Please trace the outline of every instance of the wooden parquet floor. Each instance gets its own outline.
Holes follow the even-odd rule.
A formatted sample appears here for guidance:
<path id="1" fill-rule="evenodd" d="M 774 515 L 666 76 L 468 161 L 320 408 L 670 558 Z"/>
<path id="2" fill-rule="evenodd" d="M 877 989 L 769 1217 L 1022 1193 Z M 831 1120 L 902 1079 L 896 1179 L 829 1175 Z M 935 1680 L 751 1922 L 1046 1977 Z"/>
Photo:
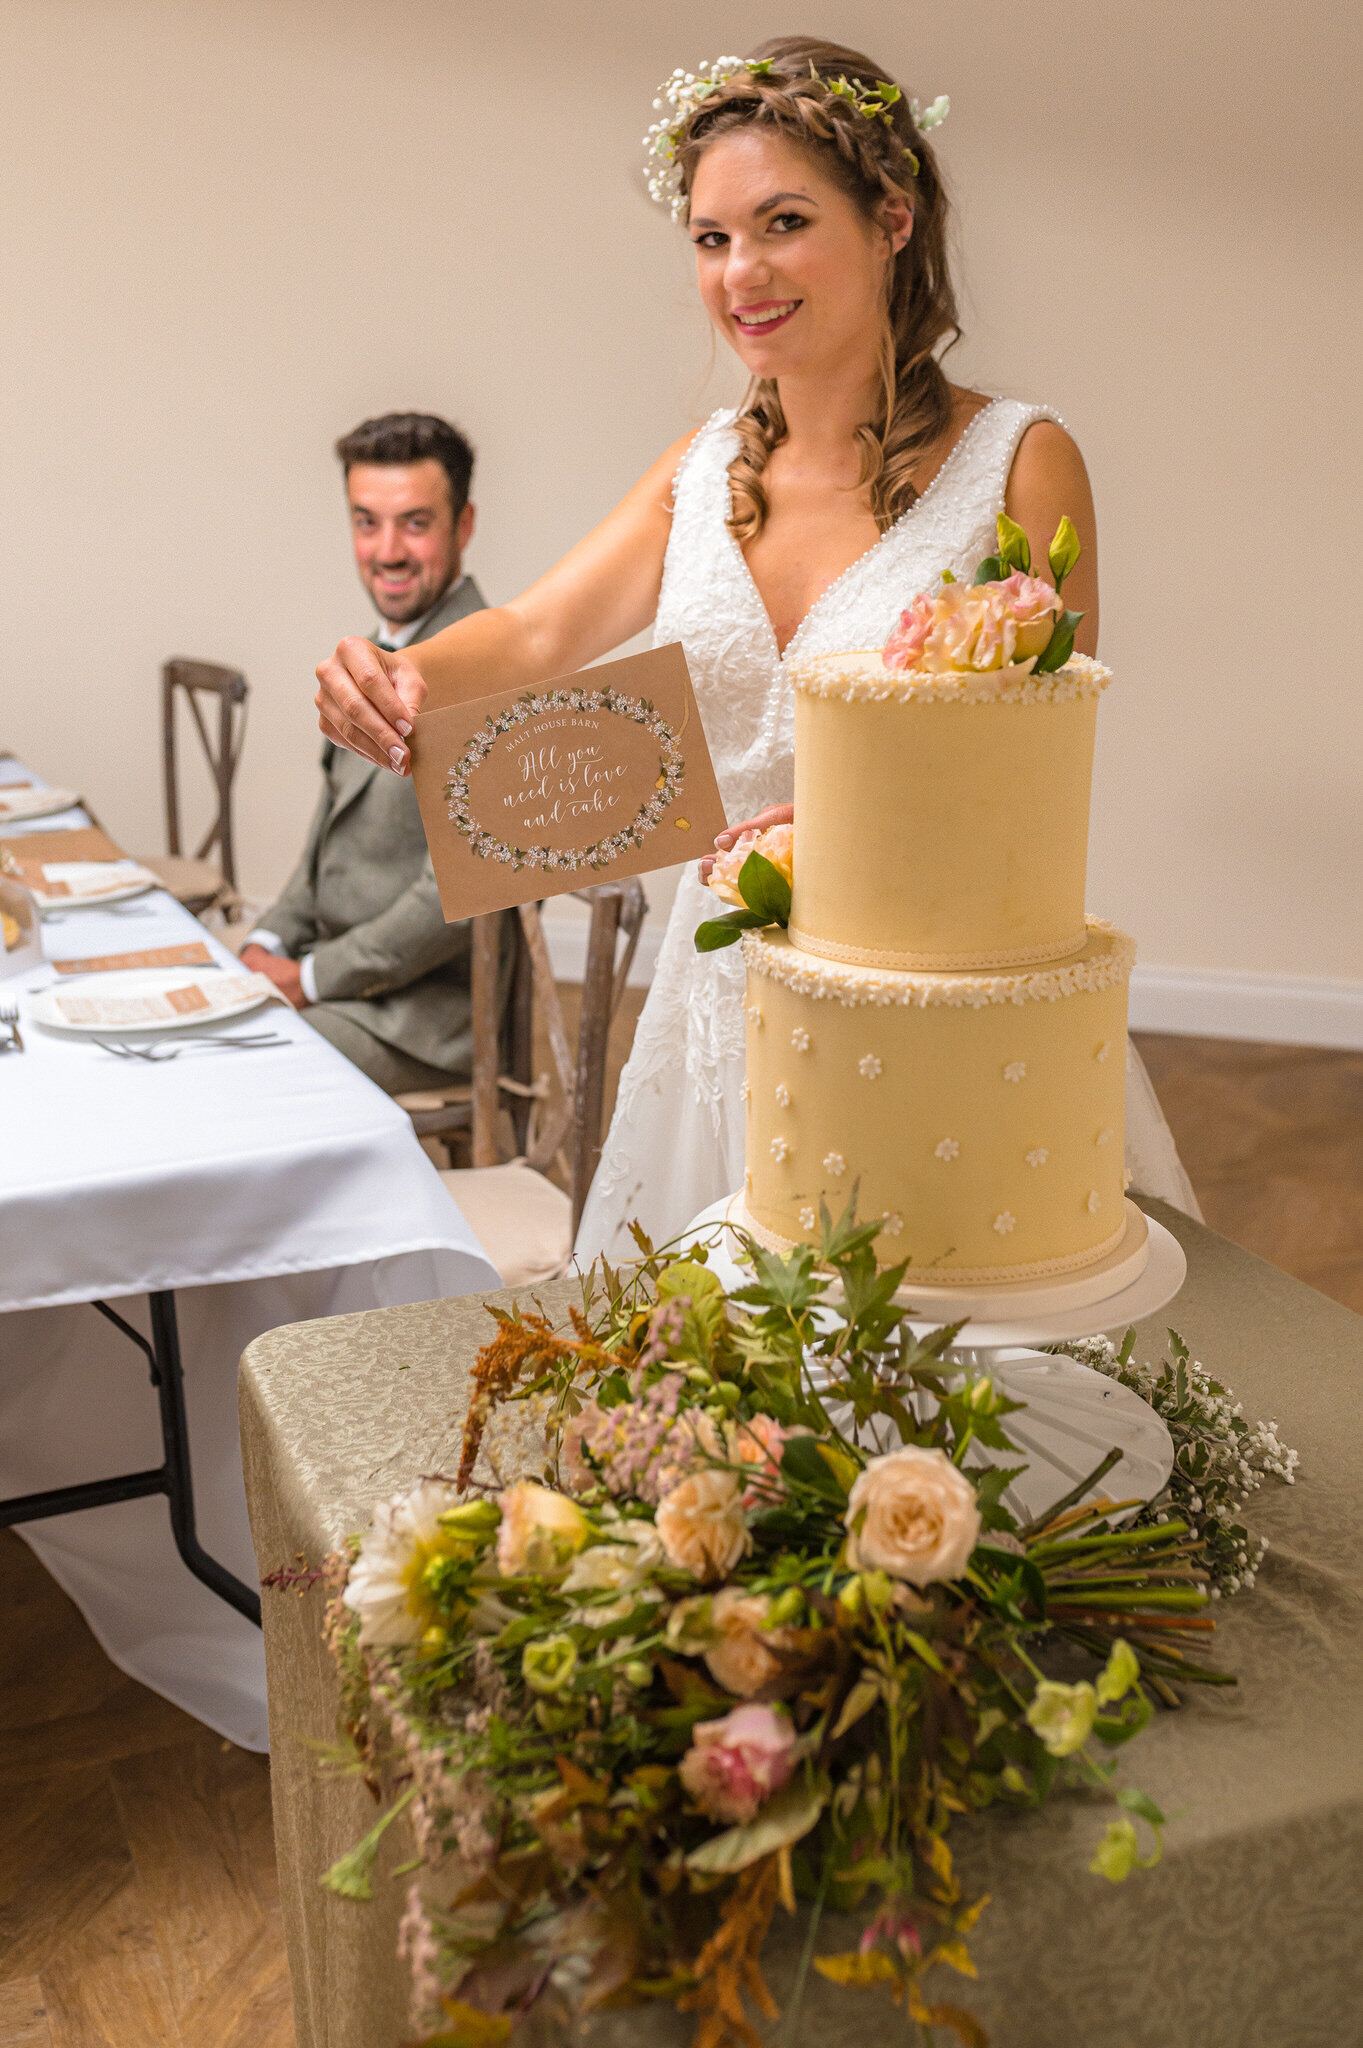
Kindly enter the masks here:
<path id="1" fill-rule="evenodd" d="M 6 1643 L 0 1687 L 0 2048 L 294 2048 L 292 2013 L 278 1910 L 266 1760 L 223 1742 L 186 1714 L 124 1676 L 105 1658 L 78 1612 L 16 1535 L 0 1530 L 0 1638 Z"/>
<path id="2" fill-rule="evenodd" d="M 109 1665 L 74 1608 L 16 1536 L 0 1536 L 0 1898 L 0 2048 L 294 2048 L 287 1973 L 277 1908 L 266 1761 L 229 1746 Z M 1363 1312 L 1363 1055 L 1149 1036 L 1140 1045 L 1212 1227 Z M 633 1032 L 642 997 L 630 991 L 613 1035 L 610 1097 Z"/>

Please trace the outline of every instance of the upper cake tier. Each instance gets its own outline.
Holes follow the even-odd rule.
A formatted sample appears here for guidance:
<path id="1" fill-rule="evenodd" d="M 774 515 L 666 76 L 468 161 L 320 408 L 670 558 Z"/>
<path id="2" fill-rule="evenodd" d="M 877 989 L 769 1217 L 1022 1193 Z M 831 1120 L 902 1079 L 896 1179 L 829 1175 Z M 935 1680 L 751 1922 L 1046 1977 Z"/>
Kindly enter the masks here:
<path id="1" fill-rule="evenodd" d="M 1022 966 L 1060 958 L 1085 944 L 1084 902 L 1091 775 L 1097 704 L 1110 672 L 1091 658 L 1074 654 L 1058 672 L 1038 676 L 1013 668 L 976 675 L 886 668 L 879 649 L 821 656 L 790 668 L 795 691 L 795 849 L 790 938 L 811 953 L 861 966 L 923 971 Z"/>

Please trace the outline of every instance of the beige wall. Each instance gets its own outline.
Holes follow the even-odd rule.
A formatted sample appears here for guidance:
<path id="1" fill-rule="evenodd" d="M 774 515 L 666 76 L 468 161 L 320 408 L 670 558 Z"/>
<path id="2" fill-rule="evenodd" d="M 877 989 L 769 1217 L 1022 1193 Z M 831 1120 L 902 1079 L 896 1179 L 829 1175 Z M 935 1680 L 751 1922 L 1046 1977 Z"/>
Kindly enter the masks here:
<path id="1" fill-rule="evenodd" d="M 769 5 L 656 7 L 407 2 L 400 11 L 347 0 L 11 0 L 0 11 L 10 92 L 4 123 L 3 365 L 8 646 L 0 738 L 53 778 L 78 782 L 116 835 L 142 849 L 160 844 L 154 676 L 172 650 L 241 664 L 254 687 L 239 814 L 247 886 L 266 895 L 288 869 L 314 795 L 311 663 L 368 612 L 351 572 L 330 440 L 365 413 L 397 405 L 449 410 L 478 443 L 480 529 L 470 563 L 493 600 L 513 593 L 608 506 L 661 445 L 727 395 L 688 285 L 685 245 L 643 197 L 636 167 L 654 81 L 666 71 L 809 18 Z M 954 360 L 977 383 L 1054 402 L 1078 434 L 1095 479 L 1104 549 L 1104 652 L 1119 673 L 1102 721 L 1090 900 L 1137 932 L 1145 959 L 1177 969 L 1360 978 L 1358 513 L 1360 176 L 1351 105 L 1363 72 L 1356 0 L 1251 5 L 1165 0 L 1125 10 L 1084 0 L 921 0 L 912 8 L 841 4 L 823 19 L 955 107 L 941 145 L 959 199 L 968 342 Z"/>

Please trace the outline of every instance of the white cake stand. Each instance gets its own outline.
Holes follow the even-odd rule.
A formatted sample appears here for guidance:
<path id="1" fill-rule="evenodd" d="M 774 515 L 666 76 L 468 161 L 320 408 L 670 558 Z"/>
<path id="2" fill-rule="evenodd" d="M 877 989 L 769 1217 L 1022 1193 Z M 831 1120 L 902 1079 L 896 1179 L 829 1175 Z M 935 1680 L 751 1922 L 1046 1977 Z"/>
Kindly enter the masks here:
<path id="1" fill-rule="evenodd" d="M 1123 1454 L 1095 1491 L 1113 1498 L 1148 1500 L 1162 1489 L 1172 1469 L 1173 1443 L 1164 1422 L 1132 1390 L 1068 1357 L 1048 1355 L 1032 1347 L 1117 1330 L 1164 1307 L 1178 1292 L 1187 1273 L 1183 1248 L 1166 1228 L 1130 1205 L 1146 1228 L 1144 1258 L 1119 1251 L 1102 1264 L 1111 1275 L 1109 1291 L 1094 1293 L 1095 1271 L 1078 1275 L 1070 1285 L 1050 1282 L 1044 1308 L 1034 1300 L 1010 1305 L 1008 1288 L 975 1291 L 983 1316 L 971 1314 L 969 1290 L 927 1290 L 939 1296 L 929 1314 L 908 1318 L 916 1335 L 969 1314 L 972 1320 L 944 1357 L 964 1371 L 989 1372 L 1022 1408 L 1006 1418 L 1005 1427 L 1029 1467 L 1004 1493 L 1004 1502 L 1020 1520 L 1032 1519 L 1071 1492 L 1113 1447 Z M 709 1206 L 688 1225 L 684 1240 L 707 1245 L 711 1269 L 726 1287 L 741 1286 L 748 1275 L 738 1261 L 733 1214 L 739 1199 L 731 1196 Z M 900 1296 L 912 1309 L 922 1296 L 907 1286 Z M 993 1462 L 996 1454 L 973 1447 L 977 1463 Z"/>

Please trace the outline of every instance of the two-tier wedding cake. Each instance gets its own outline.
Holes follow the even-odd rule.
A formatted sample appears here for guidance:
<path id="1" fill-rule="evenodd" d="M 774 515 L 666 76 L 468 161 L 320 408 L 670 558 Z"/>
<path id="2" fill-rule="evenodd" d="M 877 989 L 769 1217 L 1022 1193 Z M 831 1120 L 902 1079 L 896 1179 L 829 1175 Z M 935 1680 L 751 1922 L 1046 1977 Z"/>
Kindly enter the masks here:
<path id="1" fill-rule="evenodd" d="M 772 1248 L 820 1241 L 820 1204 L 838 1215 L 855 1188 L 860 1215 L 885 1218 L 876 1248 L 882 1265 L 910 1260 L 912 1280 L 947 1290 L 1047 1282 L 1105 1265 L 1126 1268 L 1144 1251 L 1144 1221 L 1124 1197 L 1123 1124 L 1127 996 L 1134 942 L 1083 910 L 1092 759 L 1098 701 L 1110 675 L 1097 661 L 1070 653 L 1054 589 L 1008 567 L 1006 555 L 992 584 L 917 599 L 884 649 L 815 657 L 790 672 L 796 695 L 795 821 L 788 929 L 743 910 L 747 1025 L 746 1182 L 729 1215 Z M 1038 639 L 1060 658 L 1036 660 Z"/>

